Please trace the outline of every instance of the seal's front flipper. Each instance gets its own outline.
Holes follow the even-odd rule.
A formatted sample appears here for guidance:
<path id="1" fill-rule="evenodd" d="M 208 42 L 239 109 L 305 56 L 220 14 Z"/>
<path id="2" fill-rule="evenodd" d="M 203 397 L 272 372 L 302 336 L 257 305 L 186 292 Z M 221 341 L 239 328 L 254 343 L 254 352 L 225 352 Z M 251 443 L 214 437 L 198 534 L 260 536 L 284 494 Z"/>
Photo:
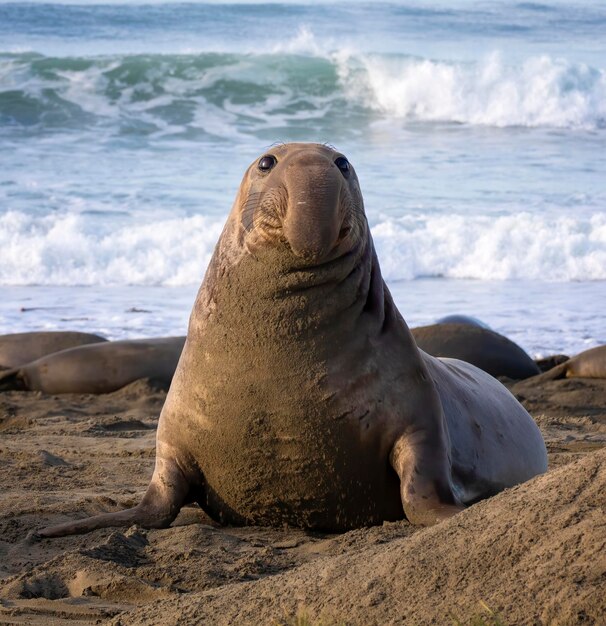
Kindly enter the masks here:
<path id="1" fill-rule="evenodd" d="M 451 476 L 449 459 L 444 447 L 435 437 L 429 438 L 426 432 L 419 431 L 401 436 L 395 443 L 390 455 L 390 461 L 400 479 L 400 492 L 406 517 L 412 524 L 427 526 L 435 524 L 461 511 L 465 508 L 456 496 Z"/>
<path id="2" fill-rule="evenodd" d="M 30 532 L 27 539 L 31 541 L 47 538 L 86 533 L 97 529 L 109 527 L 126 527 L 137 524 L 145 528 L 165 528 L 170 525 L 185 502 L 190 490 L 190 486 L 187 480 L 175 462 L 158 459 L 152 480 L 140 504 L 130 509 L 116 512 L 103 514 Z"/>

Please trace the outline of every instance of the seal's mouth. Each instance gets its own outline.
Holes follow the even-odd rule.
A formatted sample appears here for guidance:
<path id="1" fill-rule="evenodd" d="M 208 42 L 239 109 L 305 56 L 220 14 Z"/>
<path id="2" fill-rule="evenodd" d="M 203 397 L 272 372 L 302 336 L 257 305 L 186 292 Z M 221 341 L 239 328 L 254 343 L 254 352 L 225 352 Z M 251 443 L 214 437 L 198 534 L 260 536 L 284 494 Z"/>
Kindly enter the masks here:
<path id="1" fill-rule="evenodd" d="M 357 239 L 346 245 L 337 244 L 329 253 L 319 260 L 311 260 L 293 255 L 288 242 L 283 243 L 290 256 L 287 273 L 292 274 L 299 274 L 301 278 L 301 290 L 309 286 L 322 284 L 328 282 L 340 282 L 347 278 L 352 269 L 358 265 L 366 253 L 367 246 L 364 239 Z M 303 278 L 308 274 L 310 278 Z"/>

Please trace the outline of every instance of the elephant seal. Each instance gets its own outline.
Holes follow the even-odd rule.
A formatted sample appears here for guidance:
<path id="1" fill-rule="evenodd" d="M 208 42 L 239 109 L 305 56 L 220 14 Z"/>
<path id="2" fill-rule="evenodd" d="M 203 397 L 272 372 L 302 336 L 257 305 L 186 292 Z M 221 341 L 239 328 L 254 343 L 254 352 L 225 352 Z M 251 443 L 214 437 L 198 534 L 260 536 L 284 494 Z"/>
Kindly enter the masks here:
<path id="1" fill-rule="evenodd" d="M 0 368 L 13 369 L 52 353 L 83 345 L 98 343 L 108 341 L 99 335 L 87 333 L 64 331 L 46 331 L 9 334 L 0 336 Z"/>
<path id="2" fill-rule="evenodd" d="M 99 394 L 112 392 L 136 380 L 143 378 L 151 378 L 168 388 L 185 342 L 185 337 L 169 337 L 163 338 L 115 341 L 86 345 L 57 352 L 41 358 L 19 368 L 0 373 L 0 390 L 15 389 L 37 391 L 53 394 L 70 393 L 86 393 Z"/>
<path id="3" fill-rule="evenodd" d="M 534 360 L 538 368 L 541 373 L 546 372 L 559 365 L 569 360 L 571 358 L 567 355 L 561 354 L 555 354 L 543 358 L 539 358 Z"/>
<path id="4" fill-rule="evenodd" d="M 419 348 L 433 356 L 455 358 L 472 364 L 493 376 L 504 376 L 514 379 L 523 379 L 537 375 L 540 371 L 535 363 L 523 349 L 507 338 L 489 329 L 470 325 L 450 324 L 438 324 L 410 329 Z"/>
<path id="5" fill-rule="evenodd" d="M 602 345 L 585 351 L 563 362 L 537 377 L 535 380 L 555 380 L 565 378 L 606 378 L 606 345 Z"/>
<path id="6" fill-rule="evenodd" d="M 248 167 L 194 304 L 184 349 L 159 420 L 155 470 L 146 494 L 136 507 L 43 529 L 32 538 L 63 536 L 111 526 L 167 527 L 185 502 L 196 502 L 217 521 L 229 524 L 287 525 L 338 532 L 404 517 L 415 524 L 430 525 L 459 511 L 467 505 L 544 472 L 548 464 L 542 436 L 529 414 L 498 381 L 470 364 L 450 359 L 439 360 L 419 351 L 383 280 L 365 215 L 357 175 L 345 157 L 326 145 L 296 143 L 277 146 Z"/>
<path id="7" fill-rule="evenodd" d="M 489 325 L 475 317 L 459 314 L 452 314 L 443 317 L 437 320 L 435 324 L 461 324 L 479 327 L 481 328 L 490 329 Z"/>

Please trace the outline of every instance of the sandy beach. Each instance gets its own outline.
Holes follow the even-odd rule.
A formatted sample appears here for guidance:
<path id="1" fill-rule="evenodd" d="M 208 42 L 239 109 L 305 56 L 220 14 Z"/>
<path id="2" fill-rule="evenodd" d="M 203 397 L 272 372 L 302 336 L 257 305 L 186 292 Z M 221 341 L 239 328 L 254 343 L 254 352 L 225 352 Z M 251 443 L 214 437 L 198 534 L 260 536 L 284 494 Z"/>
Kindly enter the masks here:
<path id="1" fill-rule="evenodd" d="M 0 624 L 293 624 L 298 623 L 325 624 L 470 624 L 481 616 L 486 624 L 600 624 L 606 613 L 606 400 L 606 380 L 572 379 L 539 383 L 530 380 L 507 384 L 535 418 L 547 442 L 550 466 L 548 473 L 474 506 L 433 528 L 416 528 L 403 521 L 332 536 L 289 529 L 219 527 L 196 506 L 185 507 L 172 527 L 164 530 L 106 529 L 83 535 L 29 544 L 23 541 L 28 531 L 43 526 L 134 505 L 143 494 L 153 469 L 155 427 L 166 393 L 141 380 L 113 394 L 48 396 L 35 392 L 0 393 L 1 541 Z"/>

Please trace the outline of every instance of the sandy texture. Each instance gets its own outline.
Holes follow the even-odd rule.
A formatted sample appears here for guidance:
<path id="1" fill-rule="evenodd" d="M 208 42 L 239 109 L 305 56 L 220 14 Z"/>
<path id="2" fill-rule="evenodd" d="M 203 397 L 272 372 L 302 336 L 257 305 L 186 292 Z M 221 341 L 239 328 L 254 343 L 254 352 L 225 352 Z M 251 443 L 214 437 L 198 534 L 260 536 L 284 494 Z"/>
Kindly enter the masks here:
<path id="1" fill-rule="evenodd" d="M 576 379 L 533 383 L 532 379 L 510 386 L 536 418 L 547 441 L 552 469 L 546 474 L 475 506 L 432 529 L 414 528 L 402 521 L 332 536 L 286 529 L 216 527 L 196 506 L 184 508 L 172 528 L 164 530 L 106 530 L 29 545 L 22 541 L 29 529 L 135 504 L 142 495 L 151 475 L 154 458 L 154 428 L 166 394 L 143 381 L 106 396 L 49 396 L 34 392 L 0 393 L 0 577 L 0 624 L 266 624 L 285 623 L 304 606 L 312 620 L 331 615 L 349 624 L 450 624 L 452 615 L 467 624 L 475 615 L 487 615 L 480 601 L 497 611 L 505 624 L 600 624 L 606 614 L 606 447 L 606 381 Z"/>

